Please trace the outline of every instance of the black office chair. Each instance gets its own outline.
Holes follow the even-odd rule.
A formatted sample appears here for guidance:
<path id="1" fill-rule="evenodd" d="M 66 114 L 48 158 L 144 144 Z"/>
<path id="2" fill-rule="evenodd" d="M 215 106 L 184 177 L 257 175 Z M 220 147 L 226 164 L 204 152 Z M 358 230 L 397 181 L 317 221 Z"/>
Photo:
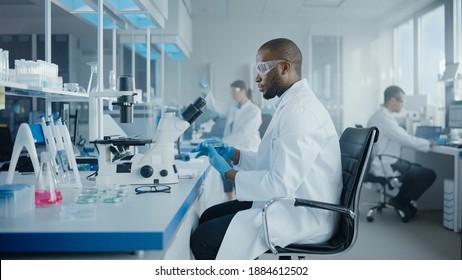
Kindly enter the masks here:
<path id="1" fill-rule="evenodd" d="M 394 176 L 376 176 L 368 172 L 364 180 L 367 183 L 371 183 L 376 184 L 379 188 L 380 196 L 379 201 L 374 204 L 368 211 L 366 218 L 368 222 L 372 222 L 375 218 L 373 216 L 375 212 L 382 213 L 383 209 L 391 209 L 398 214 L 402 222 L 406 223 L 409 221 L 404 212 L 389 203 L 389 199 L 393 197 L 392 193 L 398 193 L 401 184 L 402 178 L 400 178 L 405 176 L 405 173 L 398 177 Z M 388 155 L 378 155 L 380 162 L 385 157 L 393 158 L 399 161 L 408 166 L 408 169 L 412 164 L 412 163 L 403 159 L 394 156 Z"/>
<path id="2" fill-rule="evenodd" d="M 362 183 L 374 143 L 377 141 L 379 132 L 376 127 L 368 128 L 356 128 L 348 127 L 342 134 L 340 138 L 340 144 L 342 168 L 343 189 L 342 190 L 339 204 L 334 204 L 298 198 L 281 198 L 272 200 L 266 205 L 262 211 L 264 229 L 266 241 L 271 252 L 280 255 L 279 259 L 288 259 L 287 254 L 300 254 L 299 258 L 304 258 L 304 254 L 336 254 L 345 252 L 353 246 L 356 241 L 359 223 L 358 218 L 359 200 Z M 283 248 L 274 245 L 271 241 L 269 237 L 266 214 L 269 208 L 276 203 L 281 203 L 292 204 L 296 207 L 309 207 L 338 212 L 341 216 L 338 221 L 337 231 L 330 240 L 316 244 L 291 244 Z"/>

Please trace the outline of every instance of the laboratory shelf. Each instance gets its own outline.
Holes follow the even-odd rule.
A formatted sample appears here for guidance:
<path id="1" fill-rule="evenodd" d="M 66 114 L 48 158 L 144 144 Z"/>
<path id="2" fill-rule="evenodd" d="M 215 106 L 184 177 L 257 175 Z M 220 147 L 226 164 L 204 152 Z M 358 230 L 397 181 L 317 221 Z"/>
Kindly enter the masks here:
<path id="1" fill-rule="evenodd" d="M 35 97 L 44 98 L 50 100 L 54 99 L 61 102 L 68 101 L 88 101 L 88 94 L 82 93 L 72 92 L 54 89 L 34 86 L 29 86 L 24 84 L 6 81 L 0 81 L 0 87 L 5 87 L 5 94 L 10 95 L 16 96 Z"/>

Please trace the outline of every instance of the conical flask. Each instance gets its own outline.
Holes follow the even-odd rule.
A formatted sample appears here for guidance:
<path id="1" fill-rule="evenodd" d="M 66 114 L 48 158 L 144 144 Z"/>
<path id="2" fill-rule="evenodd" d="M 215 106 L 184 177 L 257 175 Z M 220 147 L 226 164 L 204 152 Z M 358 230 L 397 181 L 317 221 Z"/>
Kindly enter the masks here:
<path id="1" fill-rule="evenodd" d="M 97 81 L 97 77 L 95 76 L 98 72 L 98 66 L 97 62 L 88 62 L 87 65 L 90 66 L 90 71 L 91 71 L 87 88 L 87 93 L 94 92 L 98 89 Z"/>
<path id="2" fill-rule="evenodd" d="M 35 205 L 39 207 L 58 203 L 62 200 L 62 196 L 60 192 L 51 155 L 49 151 L 43 151 L 40 158 L 41 160 L 40 169 L 37 176 L 35 186 Z"/>

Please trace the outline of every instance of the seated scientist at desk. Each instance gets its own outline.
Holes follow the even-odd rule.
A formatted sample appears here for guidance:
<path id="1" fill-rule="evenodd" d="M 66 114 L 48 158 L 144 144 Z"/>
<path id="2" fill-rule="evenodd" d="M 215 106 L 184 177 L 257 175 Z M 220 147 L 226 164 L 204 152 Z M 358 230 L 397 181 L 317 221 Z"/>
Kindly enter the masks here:
<path id="1" fill-rule="evenodd" d="M 262 209 L 267 202 L 276 197 L 300 197 L 334 203 L 338 203 L 341 191 L 341 163 L 339 139 L 329 114 L 310 88 L 306 79 L 301 79 L 302 54 L 296 44 L 289 39 L 279 38 L 267 42 L 261 46 L 256 55 L 257 73 L 256 82 L 265 99 L 278 98 L 275 112 L 256 153 L 237 149 L 222 143 L 203 142 L 192 151 L 199 152 L 196 156 L 208 155 L 210 164 L 225 178 L 235 182 L 237 200 L 227 202 L 210 207 L 201 215 L 198 228 L 192 234 L 190 243 L 195 259 L 254 259 L 268 250 L 264 237 L 262 221 Z M 292 243 L 315 243 L 327 240 L 334 234 L 338 216 L 334 212 L 281 204 L 269 212 L 269 232 L 276 245 L 283 247 Z M 231 159 L 235 170 L 227 163 L 226 159 Z"/>
<path id="2" fill-rule="evenodd" d="M 374 147 L 373 156 L 369 172 L 376 176 L 389 177 L 399 176 L 401 184 L 400 189 L 397 195 L 389 200 L 390 204 L 404 212 L 405 218 L 412 219 L 417 211 L 415 203 L 422 194 L 433 184 L 436 179 L 436 175 L 434 171 L 416 164 L 407 164 L 398 160 L 401 155 L 401 151 L 402 147 L 409 147 L 422 152 L 428 152 L 430 148 L 437 143 L 408 134 L 405 129 L 399 126 L 397 120 L 393 117 L 392 113 L 397 113 L 401 111 L 404 101 L 404 92 L 399 86 L 389 86 L 384 92 L 384 105 L 377 112 L 372 115 L 367 124 L 368 127 L 376 126 L 380 130 L 380 135 L 378 141 Z M 378 155 L 388 155 L 380 158 Z"/>

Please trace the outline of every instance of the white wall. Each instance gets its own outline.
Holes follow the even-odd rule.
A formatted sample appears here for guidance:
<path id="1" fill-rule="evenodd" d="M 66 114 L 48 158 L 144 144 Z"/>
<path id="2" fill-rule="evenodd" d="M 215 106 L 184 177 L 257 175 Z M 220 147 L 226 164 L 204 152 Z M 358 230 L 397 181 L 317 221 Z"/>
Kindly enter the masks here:
<path id="1" fill-rule="evenodd" d="M 256 51 L 265 42 L 276 37 L 285 37 L 291 39 L 299 45 L 304 56 L 303 76 L 309 78 L 309 44 L 310 36 L 319 35 L 338 35 L 343 37 L 343 90 L 342 88 L 344 109 L 343 122 L 344 127 L 356 124 L 365 124 L 368 118 L 378 107 L 381 102 L 384 88 L 389 85 L 392 77 L 391 69 L 392 63 L 392 32 L 379 30 L 378 23 L 371 21 L 355 21 L 339 19 L 335 22 L 329 21 L 278 18 L 261 20 L 247 19 L 227 19 L 219 18 L 201 19 L 193 18 L 193 47 L 190 59 L 182 62 L 179 68 L 177 62 L 167 58 L 165 64 L 165 104 L 178 104 L 178 96 L 180 96 L 180 105 L 187 105 L 200 95 L 198 80 L 208 80 L 211 74 L 214 78 L 212 86 L 219 100 L 230 101 L 229 84 L 236 79 L 244 79 L 254 91 L 254 95 L 261 95 L 254 89 L 255 83 L 251 69 L 255 62 Z M 73 24 L 88 25 L 86 34 L 75 34 L 79 41 L 80 60 L 76 63 L 77 81 L 85 86 L 88 81 L 89 69 L 85 62 L 96 59 L 96 29 L 72 16 L 68 17 L 53 19 L 53 33 L 67 33 Z M 30 18 L 26 21 L 21 21 L 9 28 L 4 27 L 0 28 L 0 33 L 42 33 L 44 28 L 43 18 Z M 111 66 L 111 34 L 109 30 L 105 35 L 105 80 L 107 84 L 107 73 Z M 213 73 L 208 72 L 213 68 Z M 177 73 L 181 68 L 181 74 Z"/>
<path id="2" fill-rule="evenodd" d="M 268 19 L 264 20 L 211 18 L 211 19 L 193 19 L 193 51 L 190 59 L 182 64 L 181 104 L 189 104 L 201 93 L 198 84 L 198 80 L 208 80 L 209 74 L 209 64 L 213 64 L 213 88 L 218 98 L 224 101 L 232 101 L 229 92 L 229 84 L 236 79 L 244 79 L 252 88 L 255 83 L 250 71 L 250 66 L 254 65 L 256 52 L 263 43 L 273 38 L 284 37 L 291 39 L 301 48 L 304 57 L 303 76 L 309 78 L 309 37 L 315 35 L 339 35 L 343 37 L 343 78 L 344 126 L 351 126 L 355 124 L 365 124 L 368 118 L 378 107 L 382 98 L 382 93 L 389 80 L 389 70 L 391 65 L 391 37 L 380 35 L 378 26 L 375 22 L 355 21 L 348 21 L 340 19 L 336 22 L 311 21 L 302 19 Z M 175 103 L 179 88 L 176 78 L 178 77 L 177 62 L 167 61 L 165 67 L 166 73 L 165 96 L 166 104 Z M 254 91 L 255 95 L 261 94 Z"/>

